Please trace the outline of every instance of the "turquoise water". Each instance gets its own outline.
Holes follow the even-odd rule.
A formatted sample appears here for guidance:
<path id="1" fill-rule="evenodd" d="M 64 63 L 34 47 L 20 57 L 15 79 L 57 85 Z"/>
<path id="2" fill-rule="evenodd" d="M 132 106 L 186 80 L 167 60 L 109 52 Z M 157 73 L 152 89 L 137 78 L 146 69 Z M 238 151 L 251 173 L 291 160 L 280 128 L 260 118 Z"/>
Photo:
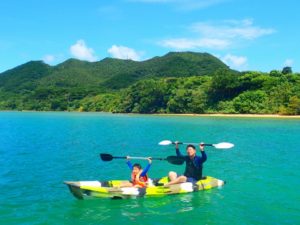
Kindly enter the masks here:
<path id="1" fill-rule="evenodd" d="M 276 224 L 300 224 L 299 158 L 300 154 L 300 120 L 294 119 L 216 118 L 163 116 L 116 115 L 93 113 L 60 113 L 0 112 L 0 183 L 1 187 L 0 204 L 0 224 L 154 224 Z M 160 198 L 118 200 L 105 200 L 101 199 L 81 201 L 74 198 L 63 183 L 64 180 L 100 180 L 129 178 L 129 170 L 123 160 L 117 159 L 110 162 L 104 162 L 99 159 L 99 153 L 108 153 L 120 156 L 150 156 L 164 157 L 174 154 L 174 148 L 158 146 L 158 142 L 165 139 L 178 140 L 189 142 L 197 142 L 216 143 L 225 141 L 235 143 L 235 148 L 225 151 L 207 148 L 208 160 L 205 164 L 204 173 L 227 181 L 224 188 L 183 195 L 177 195 Z M 185 166 L 177 166 L 161 161 L 154 161 L 149 173 L 150 177 L 165 176 L 170 169 L 182 173 Z"/>

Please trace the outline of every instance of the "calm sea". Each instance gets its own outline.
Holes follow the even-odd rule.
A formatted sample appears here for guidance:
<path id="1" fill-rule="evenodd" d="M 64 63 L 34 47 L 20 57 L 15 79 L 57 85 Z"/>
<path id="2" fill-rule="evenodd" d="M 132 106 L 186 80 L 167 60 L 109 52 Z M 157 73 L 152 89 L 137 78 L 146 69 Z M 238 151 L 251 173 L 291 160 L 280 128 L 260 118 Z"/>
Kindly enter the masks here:
<path id="1" fill-rule="evenodd" d="M 23 112 L 0 112 L 0 183 L 1 187 L 0 204 L 0 224 L 120 224 L 124 225 L 141 224 L 183 224 L 187 225 L 202 224 L 253 224 L 257 225 L 292 224 L 300 224 L 300 163 L 300 119 L 220 118 L 212 118 L 173 116 L 116 115 L 96 113 L 45 113 Z M 67 180 L 90 180 L 129 179 L 130 172 L 124 160 L 115 159 L 110 162 L 100 161 L 99 153 L 107 153 L 117 156 L 143 156 L 164 157 L 176 154 L 172 146 L 159 146 L 158 142 L 165 139 L 189 142 L 203 142 L 208 143 L 231 142 L 236 146 L 230 150 L 219 150 L 207 147 L 208 160 L 204 167 L 204 174 L 227 181 L 223 188 L 182 195 L 167 196 L 160 198 L 117 200 L 98 199 L 81 201 L 74 198 L 62 181 Z M 162 177 L 172 170 L 182 173 L 185 166 L 176 166 L 163 161 L 154 161 L 149 173 L 150 177 Z M 142 166 L 147 163 L 142 161 Z"/>

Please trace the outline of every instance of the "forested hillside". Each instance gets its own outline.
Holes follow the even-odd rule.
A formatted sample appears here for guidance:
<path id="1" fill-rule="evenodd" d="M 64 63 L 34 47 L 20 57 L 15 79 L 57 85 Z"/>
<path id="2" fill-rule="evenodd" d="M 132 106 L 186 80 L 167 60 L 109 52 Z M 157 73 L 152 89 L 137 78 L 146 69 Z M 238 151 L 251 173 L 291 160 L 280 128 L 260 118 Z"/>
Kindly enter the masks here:
<path id="1" fill-rule="evenodd" d="M 36 110 L 41 111 L 50 110 L 91 111 L 149 113 L 252 113 L 285 114 L 293 115 L 300 114 L 300 75 L 292 72 L 291 68 L 285 68 L 281 71 L 273 71 L 269 73 L 255 72 L 251 71 L 240 73 L 232 70 L 218 59 L 206 53 L 183 52 L 185 53 L 170 53 L 161 57 L 157 57 L 141 62 L 108 58 L 97 62 L 88 62 L 71 59 L 56 66 L 50 66 L 40 61 L 32 61 L 0 74 L 0 110 Z"/>

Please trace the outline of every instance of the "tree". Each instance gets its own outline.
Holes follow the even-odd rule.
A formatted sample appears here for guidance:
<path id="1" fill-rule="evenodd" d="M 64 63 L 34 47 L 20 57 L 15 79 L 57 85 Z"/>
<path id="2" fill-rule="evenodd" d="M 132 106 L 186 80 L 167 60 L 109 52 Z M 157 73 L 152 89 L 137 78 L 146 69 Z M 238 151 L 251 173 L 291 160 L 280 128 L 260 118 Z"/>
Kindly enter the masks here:
<path id="1" fill-rule="evenodd" d="M 187 104 L 191 103 L 191 93 L 190 89 L 186 89 L 182 88 L 183 89 L 177 89 L 173 90 L 172 96 L 167 103 L 167 112 L 174 113 L 186 113 L 186 110 L 188 110 Z"/>
<path id="2" fill-rule="evenodd" d="M 269 75 L 275 77 L 280 77 L 282 74 L 282 72 L 278 70 L 274 70 L 270 71 Z"/>
<path id="3" fill-rule="evenodd" d="M 299 115 L 300 113 L 300 100 L 297 96 L 293 96 L 289 99 L 289 103 L 287 109 L 288 114 L 293 115 Z"/>
<path id="4" fill-rule="evenodd" d="M 166 108 L 166 101 L 165 96 L 168 96 L 167 92 L 166 83 L 162 80 L 156 80 L 150 79 L 148 80 L 142 80 L 131 86 L 124 92 L 121 98 L 121 109 L 123 108 L 126 112 L 143 113 L 154 113 Z"/>
<path id="5" fill-rule="evenodd" d="M 216 103 L 221 100 L 225 100 L 230 99 L 236 96 L 241 92 L 239 79 L 239 75 L 228 70 L 218 70 L 212 79 L 211 86 L 209 92 L 209 97 L 211 101 Z"/>
<path id="6" fill-rule="evenodd" d="M 287 66 L 288 67 L 284 67 L 282 71 L 282 74 L 291 74 L 292 72 L 292 68 Z"/>
<path id="7" fill-rule="evenodd" d="M 187 104 L 189 110 L 193 113 L 205 113 L 207 101 L 207 95 L 202 89 L 198 88 L 198 89 L 192 91 L 191 96 L 191 102 Z"/>
<path id="8" fill-rule="evenodd" d="M 282 112 L 282 109 L 286 107 L 293 93 L 292 88 L 293 88 L 292 84 L 288 82 L 285 82 L 268 89 L 269 103 L 271 110 L 272 113 Z"/>
<path id="9" fill-rule="evenodd" d="M 236 112 L 241 113 L 266 113 L 266 110 L 267 96 L 265 92 L 258 90 L 256 91 L 248 91 L 241 94 L 233 100 L 233 105 L 235 109 Z"/>

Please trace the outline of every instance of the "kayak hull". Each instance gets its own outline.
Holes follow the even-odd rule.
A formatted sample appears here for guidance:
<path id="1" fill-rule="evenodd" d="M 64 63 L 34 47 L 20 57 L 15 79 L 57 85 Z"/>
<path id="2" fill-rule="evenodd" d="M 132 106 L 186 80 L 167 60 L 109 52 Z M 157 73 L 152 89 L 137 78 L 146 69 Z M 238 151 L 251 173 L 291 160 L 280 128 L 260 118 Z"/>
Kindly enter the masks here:
<path id="1" fill-rule="evenodd" d="M 153 185 L 149 185 L 149 186 L 145 188 L 129 187 L 120 187 L 123 182 L 129 182 L 126 180 L 99 181 L 65 181 L 64 183 L 68 186 L 71 193 L 78 199 L 104 198 L 119 199 L 131 198 L 148 197 L 158 197 L 167 195 L 188 193 L 195 192 L 203 190 L 207 190 L 223 186 L 225 182 L 221 180 L 208 176 L 194 184 L 190 182 L 183 183 L 171 185 L 167 187 L 163 186 L 168 182 L 168 177 L 164 177 L 160 179 L 155 181 Z"/>

